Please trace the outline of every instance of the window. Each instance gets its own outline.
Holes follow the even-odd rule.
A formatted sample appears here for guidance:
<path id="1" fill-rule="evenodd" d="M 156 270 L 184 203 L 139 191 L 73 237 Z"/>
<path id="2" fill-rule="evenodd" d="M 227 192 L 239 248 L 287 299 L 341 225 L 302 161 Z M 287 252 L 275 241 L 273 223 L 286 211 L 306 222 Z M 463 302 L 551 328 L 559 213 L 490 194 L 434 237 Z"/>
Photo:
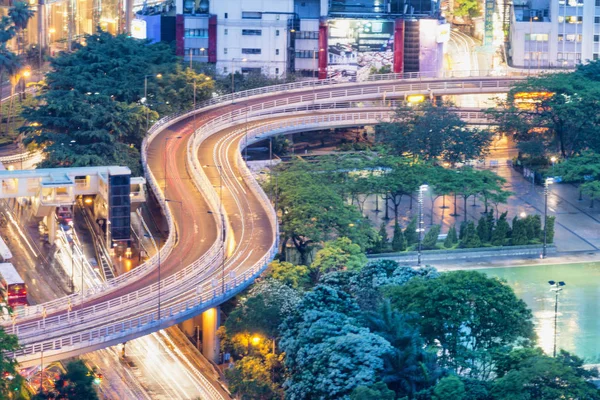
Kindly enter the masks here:
<path id="1" fill-rule="evenodd" d="M 224 35 L 228 35 L 228 29 L 224 29 Z"/>
<path id="2" fill-rule="evenodd" d="M 226 73 L 224 74 L 228 73 L 228 68 L 226 67 L 223 68 L 223 73 Z"/>
<path id="3" fill-rule="evenodd" d="M 229 54 L 228 53 L 228 49 L 226 48 L 223 49 L 225 55 Z"/>
<path id="4" fill-rule="evenodd" d="M 559 34 L 558 37 L 558 42 L 563 42 L 564 40 L 564 36 L 563 34 Z"/>
<path id="5" fill-rule="evenodd" d="M 600 0 L 595 0 L 595 5 L 596 7 L 600 7 Z"/>
<path id="6" fill-rule="evenodd" d="M 261 49 L 259 48 L 242 48 L 242 54 L 261 54 Z"/>
<path id="7" fill-rule="evenodd" d="M 243 67 L 242 66 L 241 71 L 244 74 L 252 73 L 259 74 L 262 72 L 261 68 Z"/>
<path id="8" fill-rule="evenodd" d="M 561 52 L 557 52 L 557 61 L 562 61 L 563 59 L 563 53 Z"/>
<path id="9" fill-rule="evenodd" d="M 310 50 L 297 50 L 295 54 L 295 58 L 312 58 L 316 56 L 317 59 L 318 57 L 318 52 L 317 52 Z"/>
<path id="10" fill-rule="evenodd" d="M 275 74 L 278 75 L 279 75 L 279 68 L 275 68 Z"/>
<path id="11" fill-rule="evenodd" d="M 600 54 L 596 53 L 594 54 L 593 55 L 593 60 L 597 60 L 599 59 L 599 55 Z"/>
<path id="12" fill-rule="evenodd" d="M 262 19 L 262 13 L 260 12 L 242 12 L 242 19 Z"/>
<path id="13" fill-rule="evenodd" d="M 276 30 L 275 33 L 276 36 L 279 36 L 280 34 L 280 30 Z"/>
<path id="14" fill-rule="evenodd" d="M 242 35 L 247 36 L 261 36 L 263 31 L 259 30 L 243 29 L 242 31 Z"/>
<path id="15" fill-rule="evenodd" d="M 600 42 L 600 35 L 594 35 L 593 39 L 595 43 L 596 42 Z"/>
<path id="16" fill-rule="evenodd" d="M 528 41 L 536 41 L 540 42 L 544 41 L 548 41 L 548 34 L 526 34 L 525 36 L 525 40 Z M 559 35 L 559 42 L 560 40 L 560 36 L 562 35 Z"/>
<path id="17" fill-rule="evenodd" d="M 224 18 L 227 19 L 228 17 L 228 13 L 224 13 Z"/>
<path id="18" fill-rule="evenodd" d="M 299 31 L 301 32 L 296 32 L 296 39 L 318 39 L 318 31 Z"/>
<path id="19" fill-rule="evenodd" d="M 208 36 L 208 30 L 206 29 L 185 29 L 184 32 L 184 36 L 190 38 L 207 38 Z"/>
<path id="20" fill-rule="evenodd" d="M 600 16 L 596 16 L 594 20 L 594 23 L 599 24 L 600 24 Z"/>
<path id="21" fill-rule="evenodd" d="M 583 19 L 583 17 L 581 16 L 567 16 L 566 18 L 566 22 L 572 24 L 578 24 L 582 23 Z"/>
<path id="22" fill-rule="evenodd" d="M 563 23 L 564 21 L 564 16 L 558 16 L 557 21 L 558 19 L 558 23 Z"/>
<path id="23" fill-rule="evenodd" d="M 276 49 L 275 54 L 275 55 L 279 55 L 280 53 L 279 54 L 279 49 Z"/>

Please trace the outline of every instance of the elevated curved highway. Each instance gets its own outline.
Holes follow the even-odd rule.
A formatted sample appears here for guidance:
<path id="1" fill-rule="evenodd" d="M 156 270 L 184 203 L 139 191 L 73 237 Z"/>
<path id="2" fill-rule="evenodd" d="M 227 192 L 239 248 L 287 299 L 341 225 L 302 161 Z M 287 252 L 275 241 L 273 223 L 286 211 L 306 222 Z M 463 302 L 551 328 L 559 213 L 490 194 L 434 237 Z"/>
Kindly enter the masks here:
<path id="1" fill-rule="evenodd" d="M 153 126 L 144 144 L 143 154 L 149 185 L 158 197 L 170 227 L 170 235 L 159 254 L 145 264 L 111 281 L 99 290 L 76 294 L 20 311 L 12 322 L 3 322 L 4 329 L 18 335 L 22 348 L 15 355 L 23 367 L 38 364 L 43 356 L 47 362 L 81 354 L 136 338 L 185 320 L 221 303 L 246 287 L 262 272 L 276 251 L 278 234 L 275 213 L 266 195 L 252 177 L 241 157 L 242 147 L 268 135 L 327 127 L 365 125 L 387 119 L 391 112 L 378 100 L 414 93 L 454 94 L 505 93 L 519 77 L 433 78 L 415 76 L 404 80 L 379 79 L 360 83 L 304 82 L 257 89 L 212 99 L 198 106 L 197 110 L 166 117 Z"/>

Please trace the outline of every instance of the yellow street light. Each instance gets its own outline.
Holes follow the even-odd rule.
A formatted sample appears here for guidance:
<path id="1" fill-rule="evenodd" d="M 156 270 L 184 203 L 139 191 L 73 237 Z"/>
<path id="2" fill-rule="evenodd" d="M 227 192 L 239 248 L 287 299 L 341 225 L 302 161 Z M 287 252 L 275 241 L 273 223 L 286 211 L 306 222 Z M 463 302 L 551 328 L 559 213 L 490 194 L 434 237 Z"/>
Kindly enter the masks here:
<path id="1" fill-rule="evenodd" d="M 162 73 L 161 75 L 160 73 L 156 75 L 156 78 L 160 78 L 158 79 L 162 78 Z"/>
<path id="2" fill-rule="evenodd" d="M 416 94 L 412 95 L 408 95 L 407 98 L 407 102 L 413 104 L 415 104 L 423 102 L 425 99 L 425 95 L 419 94 Z"/>
<path id="3" fill-rule="evenodd" d="M 252 337 L 252 344 L 256 346 L 257 345 L 260 343 L 261 338 L 258 336 L 256 335 Z"/>
<path id="4" fill-rule="evenodd" d="M 553 156 L 551 158 L 551 162 L 554 163 L 557 161 L 557 157 Z"/>

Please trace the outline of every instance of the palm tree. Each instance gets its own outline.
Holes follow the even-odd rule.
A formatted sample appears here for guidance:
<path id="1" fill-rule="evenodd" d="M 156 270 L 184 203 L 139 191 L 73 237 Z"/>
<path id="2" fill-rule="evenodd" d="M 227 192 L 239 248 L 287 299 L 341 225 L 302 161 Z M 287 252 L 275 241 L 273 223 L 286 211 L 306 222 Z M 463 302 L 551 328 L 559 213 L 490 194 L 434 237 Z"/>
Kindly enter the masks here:
<path id="1" fill-rule="evenodd" d="M 417 329 L 410 325 L 408 317 L 394 310 L 387 299 L 382 304 L 377 312 L 366 312 L 363 318 L 369 328 L 387 340 L 393 346 L 394 350 L 384 356 L 384 362 L 383 381 L 401 397 L 406 396 L 413 398 L 415 393 L 434 384 L 442 372 L 436 364 L 436 354 L 424 348 L 422 339 Z"/>
<path id="2" fill-rule="evenodd" d="M 34 16 L 35 12 L 31 9 L 29 7 L 28 3 L 24 2 L 15 2 L 13 6 L 9 9 L 8 14 L 10 18 L 13 22 L 17 33 L 22 35 L 23 30 L 27 27 L 29 20 Z M 18 54 L 21 54 L 20 46 L 22 39 L 20 41 L 17 35 L 17 42 Z"/>
<path id="3" fill-rule="evenodd" d="M 15 72 L 19 70 L 20 66 L 20 61 L 18 57 L 14 53 L 7 49 L 5 41 L 4 43 L 0 43 L 0 82 L 2 81 L 5 74 L 9 76 L 14 76 Z M 0 97 L 0 134 L 2 131 L 2 103 Z M 2 32 L 2 29 L 0 25 L 0 32 Z M 0 23 L 1 26 L 1 20 Z"/>

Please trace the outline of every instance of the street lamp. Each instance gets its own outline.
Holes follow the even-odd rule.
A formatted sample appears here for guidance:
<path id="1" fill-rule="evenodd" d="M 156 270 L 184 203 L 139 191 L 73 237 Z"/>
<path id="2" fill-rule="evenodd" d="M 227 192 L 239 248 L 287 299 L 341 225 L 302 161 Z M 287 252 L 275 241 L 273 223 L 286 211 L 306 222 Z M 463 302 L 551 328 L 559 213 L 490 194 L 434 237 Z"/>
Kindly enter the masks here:
<path id="1" fill-rule="evenodd" d="M 554 179 L 550 177 L 549 177 L 545 179 L 544 186 L 544 200 L 545 198 L 544 205 L 544 238 L 543 245 L 542 258 L 546 258 L 547 252 L 547 225 L 548 221 L 547 214 L 547 206 L 549 189 L 549 185 L 553 183 L 554 183 Z"/>
<path id="2" fill-rule="evenodd" d="M 551 280 L 547 282 L 552 286 L 551 291 L 555 291 L 555 308 L 554 312 L 555 316 L 554 321 L 554 340 L 553 353 L 553 357 L 556 357 L 557 337 L 557 321 L 558 301 L 558 297 L 559 293 L 563 288 L 567 284 L 563 281 L 556 282 Z"/>
<path id="3" fill-rule="evenodd" d="M 167 189 L 167 153 L 165 153 L 164 164 L 164 194 L 166 197 Z M 181 136 L 177 136 L 175 137 L 166 137 L 165 140 L 165 152 L 167 148 L 167 141 L 171 139 L 180 139 L 183 137 Z"/>
<path id="4" fill-rule="evenodd" d="M 143 103 L 145 104 L 146 108 L 146 135 L 148 131 L 149 106 L 148 104 L 147 91 L 148 77 L 154 77 L 158 79 L 162 78 L 162 74 L 158 73 L 160 74 L 152 75 L 145 75 L 144 78 L 144 94 Z"/>
<path id="5" fill-rule="evenodd" d="M 25 99 L 26 97 L 26 81 L 31 75 L 31 69 L 30 67 L 26 67 L 22 72 L 23 80 L 23 84 L 22 82 L 23 87 L 22 94 L 22 99 Z"/>
<path id="6" fill-rule="evenodd" d="M 552 156 L 550 160 L 551 160 L 552 166 L 552 173 L 554 176 L 554 167 L 557 160 L 557 157 L 556 156 Z"/>
<path id="7" fill-rule="evenodd" d="M 232 85 L 232 96 L 235 92 L 235 88 L 234 75 L 234 69 L 233 64 L 234 66 L 234 61 L 238 61 L 245 62 L 248 60 L 245 58 L 232 58 L 231 63 L 231 67 Z"/>
<path id="8" fill-rule="evenodd" d="M 419 209 L 419 218 L 417 231 L 418 233 L 418 257 L 417 266 L 421 266 L 422 246 L 422 235 L 424 231 L 423 210 L 423 198 L 424 192 L 428 190 L 428 185 L 424 184 L 419 187 L 418 203 Z"/>

